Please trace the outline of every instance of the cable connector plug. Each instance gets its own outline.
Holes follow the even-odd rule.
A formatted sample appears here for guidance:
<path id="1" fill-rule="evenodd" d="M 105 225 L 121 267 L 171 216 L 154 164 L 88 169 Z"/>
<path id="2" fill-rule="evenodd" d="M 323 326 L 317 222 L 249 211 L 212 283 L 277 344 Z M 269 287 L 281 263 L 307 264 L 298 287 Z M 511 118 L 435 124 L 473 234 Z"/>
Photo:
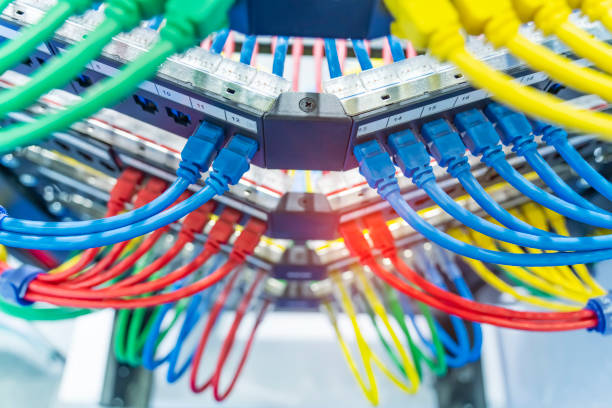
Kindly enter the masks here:
<path id="1" fill-rule="evenodd" d="M 210 0 L 206 1 L 198 0 L 168 0 L 166 6 L 166 25 L 160 34 L 161 39 L 169 41 L 176 45 L 177 49 L 180 52 L 194 45 L 205 38 L 212 33 L 220 30 L 229 25 L 228 18 L 228 14 L 229 10 L 234 3 L 234 0 Z"/>
<path id="2" fill-rule="evenodd" d="M 168 185 L 165 181 L 154 177 L 149 179 L 145 185 L 138 193 L 134 202 L 134 207 L 139 208 L 149 203 L 154 200 L 158 197 L 167 189 Z"/>
<path id="3" fill-rule="evenodd" d="M 44 274 L 43 270 L 30 265 L 25 264 L 17 268 L 5 270 L 0 276 L 0 296 L 6 300 L 22 306 L 28 306 L 33 303 L 25 300 L 24 300 L 29 284 L 40 274 Z"/>
<path id="4" fill-rule="evenodd" d="M 377 141 L 373 140 L 358 145 L 354 147 L 354 154 L 359 164 L 360 173 L 366 180 L 371 188 L 376 189 L 378 193 L 381 197 L 385 198 L 390 194 L 399 191 L 399 185 L 396 176 L 396 169 L 389 155 Z"/>
<path id="5" fill-rule="evenodd" d="M 205 245 L 210 247 L 217 251 L 219 250 L 221 245 L 227 243 L 235 230 L 235 226 L 239 221 L 241 217 L 241 213 L 231 208 L 225 208 L 211 229 L 208 235 L 208 238 Z"/>
<path id="6" fill-rule="evenodd" d="M 532 121 L 534 129 L 534 133 L 541 135 L 543 141 L 547 144 L 555 147 L 559 144 L 567 142 L 568 134 L 564 129 L 539 121 Z"/>
<path id="7" fill-rule="evenodd" d="M 365 219 L 365 224 L 368 229 L 370 238 L 375 248 L 379 250 L 386 259 L 396 255 L 397 251 L 395 244 L 395 240 L 381 212 L 376 214 L 368 215 Z"/>
<path id="8" fill-rule="evenodd" d="M 229 256 L 231 258 L 237 259 L 241 262 L 245 261 L 247 257 L 253 254 L 263 235 L 267 229 L 267 224 L 263 221 L 253 218 L 251 218 L 247 223 L 245 227 L 236 240 L 233 246 L 232 251 Z"/>
<path id="9" fill-rule="evenodd" d="M 422 125 L 421 133 L 428 147 L 431 154 L 438 163 L 443 167 L 447 167 L 452 163 L 465 158 L 466 147 L 463 143 L 458 133 L 454 131 L 446 120 L 439 119 Z"/>
<path id="10" fill-rule="evenodd" d="M 238 183 L 241 178 L 250 168 L 250 162 L 258 149 L 258 143 L 254 140 L 241 135 L 234 135 L 227 145 L 222 149 L 212 165 L 213 170 L 206 181 L 206 184 L 213 188 L 219 196 L 229 190 L 229 185 L 234 185 Z"/>
<path id="11" fill-rule="evenodd" d="M 0 226 L 1 224 L 3 219 L 7 217 L 8 217 L 8 213 L 6 209 L 2 206 L 0 206 Z"/>
<path id="12" fill-rule="evenodd" d="M 117 213 L 124 209 L 126 204 L 132 201 L 138 187 L 144 177 L 143 173 L 135 169 L 129 168 L 122 172 L 110 193 L 110 198 L 107 207 L 110 212 Z"/>
<path id="13" fill-rule="evenodd" d="M 197 209 L 186 216 L 182 223 L 182 227 L 179 234 L 186 236 L 191 243 L 194 239 L 194 235 L 201 232 L 210 220 L 210 216 L 214 210 L 216 205 L 213 201 L 209 201 Z"/>
<path id="14" fill-rule="evenodd" d="M 388 139 L 388 145 L 393 155 L 394 161 L 400 168 L 405 176 L 410 178 L 417 177 L 422 173 L 431 171 L 430 162 L 430 157 L 426 147 L 410 130 L 405 130 L 390 135 Z"/>
<path id="15" fill-rule="evenodd" d="M 143 20 L 147 20 L 155 16 L 163 13 L 166 0 L 107 0 L 104 12 L 106 16 L 120 23 L 125 30 L 138 26 L 142 19 Z"/>
<path id="16" fill-rule="evenodd" d="M 596 326 L 587 330 L 594 331 L 606 335 L 612 334 L 612 294 L 608 293 L 607 295 L 591 299 L 587 303 L 586 309 L 593 311 L 596 315 L 598 321 Z"/>
<path id="17" fill-rule="evenodd" d="M 176 175 L 186 179 L 192 184 L 196 183 L 199 179 L 202 173 L 208 171 L 214 158 L 220 149 L 224 140 L 224 133 L 222 128 L 204 121 L 194 134 L 188 138 L 186 144 L 181 152 L 181 159 Z"/>
<path id="18" fill-rule="evenodd" d="M 341 225 L 339 228 L 339 234 L 343 237 L 345 245 L 349 251 L 351 255 L 359 259 L 360 263 L 364 264 L 372 258 L 371 249 L 370 245 L 367 241 L 358 225 L 354 220 Z"/>
<path id="19" fill-rule="evenodd" d="M 454 117 L 454 123 L 459 132 L 464 143 L 473 155 L 478 156 L 491 147 L 499 145 L 500 141 L 499 135 L 492 124 L 480 110 L 472 109 L 458 114 Z"/>
<path id="20" fill-rule="evenodd" d="M 508 146 L 512 146 L 512 150 L 521 156 L 528 150 L 533 150 L 537 149 L 537 145 L 534 140 L 533 129 L 526 116 L 496 103 L 491 103 L 485 109 L 485 113 L 491 122 L 493 122 L 499 132 L 502 143 Z"/>

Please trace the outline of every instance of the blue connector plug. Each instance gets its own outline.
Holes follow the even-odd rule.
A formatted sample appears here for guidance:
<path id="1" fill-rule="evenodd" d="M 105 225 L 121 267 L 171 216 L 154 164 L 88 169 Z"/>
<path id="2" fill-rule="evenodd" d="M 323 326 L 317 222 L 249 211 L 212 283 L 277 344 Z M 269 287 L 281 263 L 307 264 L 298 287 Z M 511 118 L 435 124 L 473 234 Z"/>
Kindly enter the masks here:
<path id="1" fill-rule="evenodd" d="M 28 306 L 33 303 L 25 300 L 24 299 L 29 284 L 40 274 L 44 273 L 43 270 L 30 265 L 23 265 L 17 268 L 4 271 L 0 276 L 0 296 L 6 300 L 22 306 Z"/>
<path id="2" fill-rule="evenodd" d="M 486 118 L 482 112 L 476 109 L 473 109 L 457 114 L 454 119 L 454 123 L 460 133 L 464 143 L 473 155 L 478 156 L 482 154 L 487 150 L 492 147 L 499 145 L 500 141 L 499 135 L 490 121 Z"/>
<path id="3" fill-rule="evenodd" d="M 608 335 L 612 334 L 612 294 L 609 294 L 589 300 L 587 304 L 586 309 L 593 311 L 596 315 L 598 321 L 596 326 L 587 330 L 591 331 L 595 331 L 604 335 Z"/>
<path id="4" fill-rule="evenodd" d="M 508 146 L 513 146 L 514 151 L 521 155 L 520 150 L 524 150 L 528 148 L 533 149 L 538 148 L 534 141 L 533 130 L 529 121 L 525 115 L 507 108 L 499 104 L 491 103 L 485 109 L 485 113 L 489 119 L 495 124 L 499 132 L 502 143 Z"/>
<path id="5" fill-rule="evenodd" d="M 360 173 L 364 176 L 370 187 L 377 190 L 379 194 L 385 199 L 389 194 L 399 191 L 399 185 L 395 175 L 396 169 L 389 155 L 377 141 L 373 140 L 358 145 L 354 147 L 354 154 L 359 164 Z"/>
<path id="6" fill-rule="evenodd" d="M 406 177 L 412 177 L 416 174 L 430 167 L 430 157 L 426 147 L 409 129 L 389 135 L 388 140 L 388 145 L 393 155 L 394 161 L 400 168 Z"/>
<path id="7" fill-rule="evenodd" d="M 567 133 L 564 129 L 539 121 L 534 120 L 532 123 L 534 129 L 534 133 L 541 135 L 543 141 L 547 144 L 556 147 L 557 144 L 566 142 L 568 137 Z"/>
<path id="8" fill-rule="evenodd" d="M 224 139 L 224 133 L 222 128 L 204 121 L 194 134 L 188 140 L 181 153 L 181 162 L 177 171 L 177 176 L 189 180 L 191 184 L 197 183 L 202 173 L 208 171 L 212 162 L 223 143 Z"/>
<path id="9" fill-rule="evenodd" d="M 234 185 L 238 183 L 241 178 L 250 168 L 250 162 L 258 149 L 258 143 L 254 140 L 238 134 L 233 136 L 227 145 L 219 153 L 212 165 L 212 171 L 205 183 L 213 188 L 219 196 L 229 189 L 229 185 Z"/>
<path id="10" fill-rule="evenodd" d="M 453 130 L 447 121 L 443 119 L 439 119 L 424 125 L 421 130 L 422 135 L 428 145 L 431 154 L 442 167 L 447 167 L 458 160 L 464 159 L 466 148 L 461 139 L 458 133 Z"/>

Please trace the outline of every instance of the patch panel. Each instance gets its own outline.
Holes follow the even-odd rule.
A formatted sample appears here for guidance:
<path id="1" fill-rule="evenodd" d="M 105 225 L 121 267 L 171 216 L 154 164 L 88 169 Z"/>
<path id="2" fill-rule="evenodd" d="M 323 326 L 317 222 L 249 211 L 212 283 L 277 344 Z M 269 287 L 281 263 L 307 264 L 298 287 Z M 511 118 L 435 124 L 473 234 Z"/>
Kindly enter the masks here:
<path id="1" fill-rule="evenodd" d="M 375 137 L 380 139 L 391 132 L 475 107 L 482 107 L 488 100 L 488 93 L 470 88 L 460 73 L 448 65 L 439 64 L 424 55 L 386 66 L 325 81 L 324 90 L 330 95 L 298 92 L 289 92 L 290 84 L 284 79 L 199 49 L 191 49 L 183 56 L 171 58 L 162 68 L 156 80 L 142 83 L 137 95 L 154 103 L 158 110 L 152 118 L 152 106 L 137 98 L 128 98 L 113 108 L 119 111 L 185 137 L 189 136 L 203 119 L 223 125 L 229 135 L 242 131 L 256 137 L 262 148 L 252 162 L 258 166 L 275 169 L 346 170 L 357 166 L 350 151 L 356 142 Z M 85 73 L 94 83 L 102 77 L 114 74 L 123 62 L 130 61 L 147 49 L 157 36 L 154 30 L 141 28 L 115 38 L 99 59 L 90 63 Z M 505 51 L 492 49 L 478 40 L 472 40 L 469 47 L 481 60 L 513 76 L 523 84 L 543 87 L 548 82 L 545 75 L 532 72 Z M 58 50 L 79 39 L 91 29 L 100 18 L 93 12 L 82 18 L 71 19 L 59 32 L 55 40 Z M 9 7 L 3 17 L 26 25 L 43 12 L 35 7 L 17 2 L 23 13 L 17 20 Z M 559 53 L 569 53 L 568 49 L 559 40 L 542 37 L 527 27 L 525 35 Z M 609 41 L 612 37 L 599 25 L 580 20 L 580 25 L 597 38 Z M 324 153 L 316 149 L 322 142 L 329 146 Z"/>

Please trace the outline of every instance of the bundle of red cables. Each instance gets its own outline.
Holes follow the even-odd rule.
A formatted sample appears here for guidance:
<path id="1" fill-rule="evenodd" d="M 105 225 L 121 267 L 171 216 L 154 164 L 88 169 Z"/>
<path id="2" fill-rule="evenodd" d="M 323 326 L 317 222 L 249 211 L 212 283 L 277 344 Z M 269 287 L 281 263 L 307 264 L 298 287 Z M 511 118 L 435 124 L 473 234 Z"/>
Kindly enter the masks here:
<path id="1" fill-rule="evenodd" d="M 562 331 L 592 328 L 596 326 L 598 322 L 596 314 L 592 311 L 586 309 L 574 312 L 538 312 L 518 311 L 468 300 L 438 287 L 417 274 L 398 256 L 394 239 L 382 215 L 379 214 L 366 219 L 370 237 L 375 247 L 379 250 L 383 257 L 389 259 L 404 280 L 379 265 L 374 256 L 370 245 L 356 222 L 350 222 L 340 227 L 340 232 L 346 244 L 352 255 L 359 259 L 360 263 L 371 269 L 374 274 L 391 286 L 410 297 L 442 311 L 468 320 L 495 325 L 501 327 L 532 331 Z"/>

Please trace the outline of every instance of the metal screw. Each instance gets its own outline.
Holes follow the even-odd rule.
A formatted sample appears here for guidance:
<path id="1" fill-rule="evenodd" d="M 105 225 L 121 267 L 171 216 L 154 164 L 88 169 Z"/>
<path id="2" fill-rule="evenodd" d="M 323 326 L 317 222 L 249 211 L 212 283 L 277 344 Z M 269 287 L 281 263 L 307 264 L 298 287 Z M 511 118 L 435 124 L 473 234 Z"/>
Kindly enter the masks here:
<path id="1" fill-rule="evenodd" d="M 313 112 L 317 107 L 316 101 L 312 98 L 310 97 L 306 97 L 302 99 L 301 99 L 299 103 L 299 107 L 303 112 L 308 113 Z"/>

